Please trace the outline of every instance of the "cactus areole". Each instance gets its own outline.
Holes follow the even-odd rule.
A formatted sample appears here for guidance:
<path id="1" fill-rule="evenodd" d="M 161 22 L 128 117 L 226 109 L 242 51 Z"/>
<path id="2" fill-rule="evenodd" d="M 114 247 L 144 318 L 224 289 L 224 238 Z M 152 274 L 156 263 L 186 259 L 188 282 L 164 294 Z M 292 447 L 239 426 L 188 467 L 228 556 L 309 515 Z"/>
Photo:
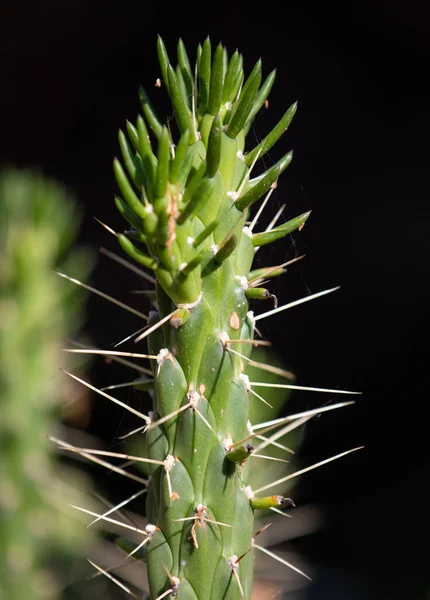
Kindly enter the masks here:
<path id="1" fill-rule="evenodd" d="M 176 122 L 166 126 L 159 120 L 144 89 L 139 90 L 143 114 L 119 134 L 122 161 L 114 160 L 114 171 L 120 192 L 114 203 L 133 228 L 118 236 L 123 250 L 154 274 L 156 281 L 156 310 L 149 319 L 148 350 L 153 359 L 154 388 L 152 409 L 145 433 L 146 456 L 159 463 L 151 464 L 147 509 L 148 522 L 154 526 L 147 544 L 147 564 L 152 599 L 176 597 L 185 600 L 234 600 L 250 598 L 253 574 L 254 507 L 269 506 L 273 496 L 259 503 L 247 484 L 248 460 L 253 450 L 249 427 L 250 385 L 244 374 L 252 347 L 254 320 L 248 301 L 272 297 L 260 283 L 285 271 L 278 266 L 260 275 L 250 275 L 255 249 L 285 236 L 306 223 L 308 212 L 268 231 L 255 233 L 249 222 L 251 206 L 269 194 L 292 159 L 290 152 L 264 173 L 253 177 L 253 166 L 274 144 L 291 123 L 297 104 L 291 105 L 277 126 L 254 148 L 246 149 L 245 138 L 257 113 L 264 105 L 275 78 L 272 72 L 262 84 L 261 60 L 245 78 L 242 57 L 237 51 L 230 57 L 220 44 L 213 51 L 209 38 L 198 48 L 195 69 L 190 64 L 183 42 L 178 43 L 178 66 L 172 66 L 161 38 L 157 41 L 162 80 L 161 84 L 170 96 Z"/>

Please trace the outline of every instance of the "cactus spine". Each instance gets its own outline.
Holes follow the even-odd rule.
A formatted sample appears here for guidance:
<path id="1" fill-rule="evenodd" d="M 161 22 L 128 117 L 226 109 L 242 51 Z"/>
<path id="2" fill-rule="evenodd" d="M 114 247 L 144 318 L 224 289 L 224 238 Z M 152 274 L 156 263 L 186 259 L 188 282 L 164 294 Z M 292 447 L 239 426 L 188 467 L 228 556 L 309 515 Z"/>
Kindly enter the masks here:
<path id="1" fill-rule="evenodd" d="M 123 162 L 115 158 L 114 171 L 121 195 L 114 197 L 117 208 L 133 229 L 117 235 L 123 251 L 155 275 L 155 310 L 149 314 L 148 327 L 134 341 L 147 340 L 148 353 L 139 355 L 151 360 L 153 409 L 144 417 L 144 442 L 140 460 L 147 460 L 150 482 L 147 500 L 146 556 L 151 597 L 155 600 L 173 596 L 184 600 L 236 600 L 250 597 L 253 577 L 254 511 L 282 506 L 286 499 L 274 493 L 291 475 L 252 491 L 247 483 L 254 434 L 248 418 L 254 392 L 245 371 L 248 363 L 286 377 L 290 375 L 281 369 L 250 360 L 256 321 L 248 303 L 273 297 L 262 283 L 285 272 L 284 265 L 251 270 L 256 249 L 286 236 L 305 225 L 309 211 L 265 232 L 254 233 L 255 222 L 248 223 L 250 208 L 265 195 L 267 201 L 293 156 L 290 151 L 264 173 L 254 177 L 253 166 L 278 140 L 296 113 L 296 103 L 288 109 L 277 126 L 253 149 L 245 150 L 245 138 L 256 115 L 265 103 L 275 79 L 274 71 L 262 82 L 262 67 L 260 59 L 245 78 L 242 57 L 237 51 L 230 57 L 220 44 L 213 52 L 209 38 L 197 50 L 196 68 L 192 69 L 182 40 L 178 44 L 178 65 L 173 68 L 162 39 L 158 38 L 158 53 L 163 83 L 172 103 L 178 132 L 161 123 L 144 89 L 139 90 L 143 114 L 118 135 Z M 266 425 L 261 434 L 297 418 L 293 416 Z M 319 411 L 309 411 L 297 416 L 308 417 Z M 274 311 L 300 303 L 296 301 Z M 309 300 L 331 290 L 303 299 Z"/>

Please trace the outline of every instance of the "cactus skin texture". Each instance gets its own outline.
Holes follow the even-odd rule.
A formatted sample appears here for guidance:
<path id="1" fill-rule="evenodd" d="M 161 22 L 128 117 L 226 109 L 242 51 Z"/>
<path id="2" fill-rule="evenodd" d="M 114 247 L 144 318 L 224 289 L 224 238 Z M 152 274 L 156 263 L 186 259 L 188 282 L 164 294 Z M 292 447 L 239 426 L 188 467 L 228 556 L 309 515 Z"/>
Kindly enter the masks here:
<path id="1" fill-rule="evenodd" d="M 140 93 L 143 111 L 135 126 L 128 122 L 126 132 L 118 133 L 124 166 L 115 158 L 114 171 L 121 195 L 114 199 L 119 210 L 133 228 L 118 236 L 121 248 L 139 263 L 152 270 L 156 278 L 156 311 L 150 314 L 151 333 L 147 337 L 149 354 L 158 356 L 153 362 L 154 403 L 146 433 L 147 457 L 165 464 L 150 465 L 151 483 L 147 500 L 147 518 L 156 527 L 147 546 L 147 561 L 151 598 L 176 597 L 182 600 L 231 600 L 250 599 L 253 575 L 254 511 L 247 486 L 248 456 L 247 441 L 250 403 L 257 400 L 250 395 L 244 374 L 254 338 L 254 320 L 248 300 L 270 298 L 269 292 L 255 285 L 263 280 L 250 276 L 255 249 L 301 228 L 310 214 L 305 213 L 266 233 L 254 234 L 247 225 L 250 207 L 276 186 L 279 175 L 291 164 L 291 152 L 260 176 L 252 178 L 252 168 L 287 129 L 297 108 L 292 104 L 279 123 L 257 147 L 245 152 L 245 137 L 257 113 L 264 104 L 275 78 L 272 72 L 262 84 L 262 61 L 258 61 L 248 77 L 244 76 L 242 56 L 236 51 L 229 60 L 221 44 L 212 51 L 209 37 L 197 51 L 196 69 L 192 70 L 181 40 L 178 45 L 178 67 L 171 66 L 162 38 L 158 38 L 158 51 L 163 83 L 170 96 L 179 133 L 174 142 L 170 129 L 159 121 L 144 89 Z M 269 278 L 285 271 L 280 268 L 267 274 Z M 269 499 L 260 506 L 269 508 Z"/>
<path id="2" fill-rule="evenodd" d="M 88 255 L 76 250 L 64 261 L 78 223 L 75 203 L 64 188 L 38 174 L 19 170 L 0 172 L 0 503 L 0 598 L 11 600 L 52 600 L 62 597 L 60 586 L 72 576 L 78 577 L 76 559 L 86 551 L 87 534 L 76 514 L 65 502 L 83 503 L 84 481 L 69 470 L 59 472 L 54 460 L 54 446 L 48 439 L 61 411 L 61 395 L 58 384 L 62 377 L 58 367 L 64 366 L 64 354 L 60 351 L 63 338 L 77 327 L 82 300 L 82 291 L 72 292 L 51 270 L 62 261 L 64 266 L 75 274 L 83 276 L 90 261 Z"/>

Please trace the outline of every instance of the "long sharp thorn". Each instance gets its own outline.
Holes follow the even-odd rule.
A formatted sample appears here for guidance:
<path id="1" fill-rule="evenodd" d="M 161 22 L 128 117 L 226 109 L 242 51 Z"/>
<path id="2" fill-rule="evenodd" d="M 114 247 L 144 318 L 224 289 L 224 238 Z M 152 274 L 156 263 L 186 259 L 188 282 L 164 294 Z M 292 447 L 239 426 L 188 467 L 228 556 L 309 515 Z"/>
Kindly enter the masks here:
<path id="1" fill-rule="evenodd" d="M 104 517 L 96 513 L 75 505 L 70 504 L 71 507 L 89 515 L 98 517 L 102 520 L 112 523 L 120 527 L 128 529 L 140 534 L 147 536 L 147 532 L 143 530 L 121 522 L 117 520 L 108 517 Z"/>
<path id="2" fill-rule="evenodd" d="M 103 247 L 99 248 L 99 252 L 110 258 L 123 266 L 128 269 L 134 272 L 141 277 L 152 284 L 156 284 L 156 279 L 121 257 L 110 251 L 109 251 Z"/>
<path id="3" fill-rule="evenodd" d="M 119 400 L 97 388 L 93 386 L 87 382 L 73 374 L 63 369 L 61 369 L 63 372 L 72 378 L 86 386 L 88 388 L 102 396 L 108 399 L 114 403 L 124 408 L 133 414 L 144 420 L 145 420 L 149 425 L 150 421 L 149 417 L 140 412 Z"/>
<path id="4" fill-rule="evenodd" d="M 161 326 L 165 323 L 175 314 L 176 310 L 176 309 L 160 320 L 135 339 L 134 342 L 137 343 L 139 342 Z"/>
<path id="5" fill-rule="evenodd" d="M 83 453 L 79 455 L 112 471 L 142 484 L 147 485 L 148 482 L 144 479 L 126 471 L 92 455 L 87 453 Z M 75 447 L 62 441 L 52 436 L 50 436 L 47 438 L 58 444 L 60 448 L 69 450 L 71 449 L 75 449 Z"/>
<path id="6" fill-rule="evenodd" d="M 201 419 L 206 425 L 218 440 L 219 439 L 218 436 L 213 428 L 207 420 L 198 409 L 196 406 L 193 406 L 193 410 L 198 414 Z"/>
<path id="7" fill-rule="evenodd" d="M 274 507 L 272 507 L 269 509 L 283 516 L 284 517 L 292 518 L 292 515 L 289 514 L 282 511 L 281 510 Z"/>
<path id="8" fill-rule="evenodd" d="M 254 543 L 254 548 L 256 548 L 267 555 L 295 571 L 303 576 L 310 581 L 312 581 L 310 577 L 305 573 L 290 563 L 275 554 L 264 548 Z"/>
<path id="9" fill-rule="evenodd" d="M 254 228 L 257 223 L 259 218 L 261 215 L 275 188 L 276 187 L 271 187 L 258 210 L 251 223 L 249 227 L 249 231 L 252 232 Z"/>
<path id="10" fill-rule="evenodd" d="M 131 596 L 137 600 L 139 600 L 139 597 L 132 592 L 127 586 L 122 583 L 116 578 L 110 574 L 110 573 L 94 563 L 89 559 L 87 559 L 90 564 L 102 574 Z"/>
<path id="11" fill-rule="evenodd" d="M 271 408 L 273 408 L 273 406 L 269 403 L 261 396 L 253 390 L 251 389 L 247 390 L 253 395 L 257 397 L 259 399 L 265 404 Z"/>
<path id="12" fill-rule="evenodd" d="M 272 230 L 276 224 L 280 217 L 282 213 L 286 206 L 285 202 L 279 209 L 275 215 L 272 220 L 267 227 L 265 231 L 266 232 L 268 232 Z"/>
<path id="13" fill-rule="evenodd" d="M 111 356 L 107 354 L 102 352 L 102 355 L 109 357 L 113 361 L 128 367 L 138 372 L 143 374 L 152 376 L 153 374 L 151 370 L 143 367 L 133 362 L 117 356 Z M 67 340 L 72 344 L 80 348 L 90 350 L 91 347 L 79 342 L 72 340 Z M 96 350 L 100 350 L 99 348 L 95 348 Z"/>
<path id="14" fill-rule="evenodd" d="M 136 385 L 140 383 L 145 383 L 151 381 L 146 378 L 138 378 L 140 379 L 132 380 L 133 381 L 117 384 L 115 384 L 101 388 L 99 388 L 103 391 L 122 388 L 126 387 L 130 387 Z"/>
<path id="15" fill-rule="evenodd" d="M 283 428 L 268 438 L 261 444 L 255 450 L 259 451 L 270 445 L 275 443 L 277 439 L 281 438 L 291 431 L 299 427 L 305 423 L 313 417 L 304 417 L 306 418 L 296 420 L 292 423 Z"/>
<path id="16" fill-rule="evenodd" d="M 119 235 L 119 234 L 106 224 L 99 220 L 98 218 L 94 217 L 95 220 L 105 229 L 110 233 L 116 237 L 120 236 Z"/>
<path id="17" fill-rule="evenodd" d="M 312 416 L 316 414 L 324 412 L 333 410 L 347 406 L 355 404 L 355 401 L 345 401 L 347 402 L 338 403 L 317 408 L 290 415 L 254 425 L 252 429 L 265 429 L 269 426 L 276 426 L 289 422 L 287 421 L 298 419 L 303 417 Z"/>
<path id="18" fill-rule="evenodd" d="M 155 600 L 161 600 L 165 598 L 174 591 L 173 588 L 170 588 L 157 597 Z"/>
<path id="19" fill-rule="evenodd" d="M 307 302 L 315 299 L 324 295 L 331 293 L 341 288 L 338 286 L 333 288 L 319 292 L 292 302 L 283 306 L 276 308 L 254 317 L 255 321 L 257 321 L 272 315 L 283 311 L 293 307 Z"/>
<path id="20" fill-rule="evenodd" d="M 193 403 L 189 402 L 188 403 L 182 406 L 178 409 L 168 414 L 156 421 L 150 423 L 149 429 L 154 429 L 160 425 L 174 417 L 178 414 L 191 407 Z"/>
<path id="21" fill-rule="evenodd" d="M 157 360 L 157 356 L 137 353 L 116 351 L 107 350 L 89 349 L 64 349 L 65 352 L 76 353 L 89 354 L 109 356 L 124 356 L 138 358 L 144 358 L 152 360 Z"/>
<path id="22" fill-rule="evenodd" d="M 259 382 L 250 382 L 250 386 L 258 387 L 275 388 L 288 389 L 304 391 L 311 391 L 328 393 L 341 394 L 345 394 L 358 395 L 362 393 L 362 392 L 351 391 L 334 389 L 320 388 L 304 386 L 300 386 L 287 384 L 275 384 Z"/>
<path id="23" fill-rule="evenodd" d="M 137 552 L 146 544 L 150 541 L 150 537 L 148 536 L 133 550 L 126 556 L 126 559 L 130 558 L 132 556 Z"/>
<path id="24" fill-rule="evenodd" d="M 86 454 L 100 456 L 109 456 L 113 458 L 131 459 L 137 462 L 142 462 L 152 464 L 161 465 L 165 464 L 161 461 L 142 457 L 138 457 L 132 456 L 126 454 L 100 450 L 96 450 L 85 448 L 65 448 L 70 451 L 75 452 L 82 454 Z"/>
<path id="25" fill-rule="evenodd" d="M 364 446 L 360 446 L 341 453 L 339 454 L 319 462 L 306 468 L 300 470 L 287 476 L 260 488 L 254 491 L 255 495 L 259 493 L 284 482 L 328 463 L 338 459 L 351 453 L 359 450 L 364 448 Z"/>
<path id="26" fill-rule="evenodd" d="M 253 426 L 253 429 L 263 428 L 258 434 L 262 434 L 272 430 L 282 424 L 299 419 L 305 416 L 309 418 L 317 414 L 352 404 L 355 402 L 351 401 L 329 406 L 327 406 L 299 413 L 264 423 L 258 424 Z M 245 438 L 235 443 L 232 447 L 239 445 L 257 436 L 257 433 L 253 432 Z M 295 428 L 299 425 L 295 424 Z"/>
<path id="27" fill-rule="evenodd" d="M 119 440 L 122 440 L 127 438 L 146 429 L 146 425 L 141 427 L 140 427 L 133 430 L 124 435 L 118 437 Z"/>
<path id="28" fill-rule="evenodd" d="M 290 461 L 274 457 L 265 455 L 256 454 L 253 452 L 250 456 L 250 458 L 259 458 L 276 461 L 278 462 L 289 463 Z"/>
<path id="29" fill-rule="evenodd" d="M 135 309 L 108 295 L 78 280 L 63 273 L 57 271 L 53 271 L 58 275 L 63 278 L 103 298 L 137 316 L 147 321 L 149 317 Z"/>
<path id="30" fill-rule="evenodd" d="M 145 493 L 147 493 L 147 489 L 145 488 L 134 494 L 125 500 L 114 506 L 102 515 L 98 517 L 92 521 L 87 526 L 87 528 L 91 527 L 93 524 L 115 512 L 119 510 L 124 506 L 140 496 Z"/>
<path id="31" fill-rule="evenodd" d="M 246 361 L 250 364 L 254 366 L 290 379 L 295 379 L 294 374 L 283 369 L 262 363 L 257 362 L 236 351 L 231 348 L 228 348 L 228 351 L 233 353 L 237 355 Z"/>
<path id="32" fill-rule="evenodd" d="M 269 443 L 266 445 L 273 445 L 273 446 L 283 450 L 292 454 L 296 453 L 291 449 L 275 441 L 271 438 L 268 438 L 262 435 L 255 435 L 256 439 L 259 439 L 265 442 L 267 441 Z M 261 446 L 257 447 L 261 449 Z"/>
<path id="33" fill-rule="evenodd" d="M 124 343 L 128 341 L 133 337 L 138 334 L 144 331 L 149 327 L 147 326 L 145 326 L 136 331 L 124 338 L 120 341 L 113 345 L 115 346 L 112 347 L 116 348 Z"/>

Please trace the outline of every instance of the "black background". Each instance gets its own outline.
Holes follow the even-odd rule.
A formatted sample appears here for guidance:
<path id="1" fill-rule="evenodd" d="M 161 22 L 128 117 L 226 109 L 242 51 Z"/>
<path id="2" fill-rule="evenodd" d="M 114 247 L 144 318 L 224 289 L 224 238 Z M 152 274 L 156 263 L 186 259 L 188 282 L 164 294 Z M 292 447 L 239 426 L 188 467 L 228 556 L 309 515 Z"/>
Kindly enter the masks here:
<path id="1" fill-rule="evenodd" d="M 244 55 L 248 71 L 261 55 L 265 74 L 277 66 L 278 74 L 268 110 L 257 119 L 252 136 L 262 137 L 291 102 L 300 101 L 293 126 L 265 160 L 268 166 L 293 147 L 296 156 L 274 195 L 272 215 L 284 201 L 286 219 L 312 208 L 311 220 L 295 239 L 297 251 L 308 255 L 274 288 L 282 303 L 340 284 L 341 291 L 262 322 L 262 329 L 297 374 L 299 383 L 364 391 L 355 407 L 326 415 L 311 424 L 300 456 L 306 465 L 360 444 L 365 450 L 302 477 L 295 498 L 298 503 L 320 502 L 330 511 L 329 527 L 297 542 L 297 547 L 319 567 L 319 578 L 309 592 L 308 598 L 401 598 L 424 600 L 429 587 L 428 569 L 428 392 L 423 383 L 428 366 L 425 330 L 428 313 L 428 169 L 429 99 L 427 90 L 430 53 L 430 11 L 425 2 L 396 0 L 337 4 L 317 3 L 202 3 L 122 2 L 46 1 L 6 3 L 1 10 L 1 163 L 37 167 L 66 183 L 76 192 L 85 211 L 81 238 L 84 243 L 116 249 L 114 240 L 91 218 L 96 216 L 118 230 L 123 225 L 113 206 L 114 183 L 110 161 L 117 152 L 117 130 L 127 118 L 134 119 L 138 111 L 137 86 L 145 83 L 161 115 L 172 114 L 163 92 L 152 87 L 159 74 L 156 57 L 156 34 L 161 33 L 172 56 L 178 36 L 182 36 L 190 52 L 210 33 L 213 44 L 222 41 L 232 53 L 237 46 Z M 90 298 L 86 330 L 100 346 L 112 343 L 134 329 L 137 321 L 97 299 Z M 91 282 L 125 301 L 135 280 L 101 257 Z M 97 403 L 90 429 L 109 441 L 116 437 L 118 412 L 102 409 Z M 263 265 L 295 255 L 290 240 L 260 256 Z M 293 408 L 316 407 L 319 397 L 295 394 Z M 92 378 L 103 386 L 105 373 L 94 368 Z"/>

